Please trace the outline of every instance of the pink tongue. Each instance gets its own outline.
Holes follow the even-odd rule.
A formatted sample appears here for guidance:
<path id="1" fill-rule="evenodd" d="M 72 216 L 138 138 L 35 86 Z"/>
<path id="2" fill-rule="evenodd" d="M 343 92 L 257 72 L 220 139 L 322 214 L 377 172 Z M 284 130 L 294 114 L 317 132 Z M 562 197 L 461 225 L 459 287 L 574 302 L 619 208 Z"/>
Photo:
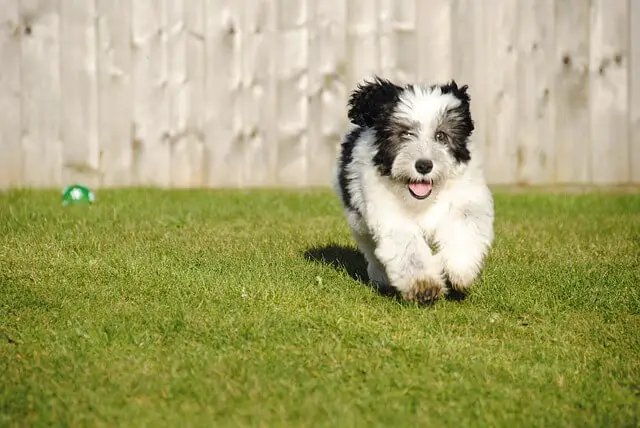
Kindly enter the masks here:
<path id="1" fill-rule="evenodd" d="M 408 185 L 410 189 L 416 196 L 423 197 L 427 195 L 431 189 L 431 184 L 429 183 L 412 183 Z"/>

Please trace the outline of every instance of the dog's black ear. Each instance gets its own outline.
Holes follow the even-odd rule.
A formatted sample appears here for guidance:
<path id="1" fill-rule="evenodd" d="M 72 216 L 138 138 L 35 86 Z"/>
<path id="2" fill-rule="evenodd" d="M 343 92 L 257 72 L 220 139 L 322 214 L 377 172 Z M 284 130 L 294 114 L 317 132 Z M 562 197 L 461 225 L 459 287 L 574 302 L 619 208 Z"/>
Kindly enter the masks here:
<path id="1" fill-rule="evenodd" d="M 402 88 L 388 80 L 375 76 L 373 81 L 365 81 L 359 84 L 355 90 L 351 93 L 348 104 L 349 108 L 348 113 L 349 120 L 354 124 L 363 127 L 372 127 L 385 115 L 390 114 L 398 100 Z"/>
<path id="2" fill-rule="evenodd" d="M 455 80 L 451 80 L 450 82 L 442 87 L 442 93 L 446 93 L 450 92 L 464 103 L 470 103 L 470 97 L 468 93 L 468 85 L 465 84 L 459 87 L 458 84 Z"/>

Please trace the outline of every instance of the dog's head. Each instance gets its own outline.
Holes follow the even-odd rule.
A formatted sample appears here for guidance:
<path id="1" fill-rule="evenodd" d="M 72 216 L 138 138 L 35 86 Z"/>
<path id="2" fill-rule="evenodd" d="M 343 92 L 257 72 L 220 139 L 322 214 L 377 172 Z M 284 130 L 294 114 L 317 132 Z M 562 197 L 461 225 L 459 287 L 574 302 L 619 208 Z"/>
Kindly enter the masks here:
<path id="1" fill-rule="evenodd" d="M 374 162 L 381 174 L 405 185 L 412 196 L 417 199 L 426 199 L 431 193 L 433 188 L 443 183 L 459 166 L 467 163 L 470 159 L 471 155 L 467 145 L 474 128 L 469 106 L 470 100 L 466 85 L 459 87 L 454 80 L 446 84 L 438 84 L 429 86 L 413 85 L 399 86 L 387 80 L 376 77 L 372 82 L 366 81 L 359 85 L 350 95 L 348 116 L 351 122 L 359 126 L 375 130 L 377 151 Z"/>

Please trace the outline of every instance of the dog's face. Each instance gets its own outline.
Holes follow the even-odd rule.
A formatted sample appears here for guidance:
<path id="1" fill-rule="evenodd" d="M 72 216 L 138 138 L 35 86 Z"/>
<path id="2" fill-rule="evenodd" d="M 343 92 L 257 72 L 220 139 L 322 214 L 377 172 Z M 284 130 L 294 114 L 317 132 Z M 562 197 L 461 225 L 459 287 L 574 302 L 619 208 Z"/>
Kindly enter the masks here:
<path id="1" fill-rule="evenodd" d="M 381 174 L 405 186 L 410 194 L 417 199 L 426 199 L 431 193 L 433 188 L 444 182 L 459 165 L 467 163 L 470 159 L 470 153 L 467 147 L 468 140 L 474 128 L 469 108 L 469 97 L 467 93 L 467 86 L 458 87 L 454 81 L 445 85 L 421 86 L 415 85 L 399 86 L 383 79 L 377 78 L 372 82 L 366 82 L 358 86 L 349 99 L 349 120 L 357 125 L 374 129 L 377 136 L 376 146 L 377 152 L 374 158 L 374 162 Z"/>

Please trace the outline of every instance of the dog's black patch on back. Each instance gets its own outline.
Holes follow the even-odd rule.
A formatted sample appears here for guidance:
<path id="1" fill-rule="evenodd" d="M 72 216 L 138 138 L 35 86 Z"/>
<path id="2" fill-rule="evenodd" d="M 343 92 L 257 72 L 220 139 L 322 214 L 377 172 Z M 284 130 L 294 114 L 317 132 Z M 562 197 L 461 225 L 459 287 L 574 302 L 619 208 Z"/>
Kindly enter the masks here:
<path id="1" fill-rule="evenodd" d="M 342 196 L 342 202 L 349 209 L 358 212 L 357 208 L 353 205 L 352 196 L 348 189 L 348 185 L 350 180 L 347 174 L 347 168 L 353 160 L 353 150 L 356 142 L 363 132 L 363 128 L 358 126 L 353 129 L 346 135 L 341 144 L 341 152 L 339 160 L 339 171 L 338 180 Z"/>
<path id="2" fill-rule="evenodd" d="M 461 104 L 457 107 L 448 111 L 441 127 L 451 138 L 449 148 L 456 161 L 460 163 L 466 163 L 470 160 L 471 156 L 467 147 L 468 139 L 474 130 L 474 123 L 471 116 L 470 109 L 470 98 L 467 92 L 468 86 L 466 85 L 459 87 L 453 79 L 450 83 L 439 86 L 443 94 L 451 94 L 460 100 Z"/>

